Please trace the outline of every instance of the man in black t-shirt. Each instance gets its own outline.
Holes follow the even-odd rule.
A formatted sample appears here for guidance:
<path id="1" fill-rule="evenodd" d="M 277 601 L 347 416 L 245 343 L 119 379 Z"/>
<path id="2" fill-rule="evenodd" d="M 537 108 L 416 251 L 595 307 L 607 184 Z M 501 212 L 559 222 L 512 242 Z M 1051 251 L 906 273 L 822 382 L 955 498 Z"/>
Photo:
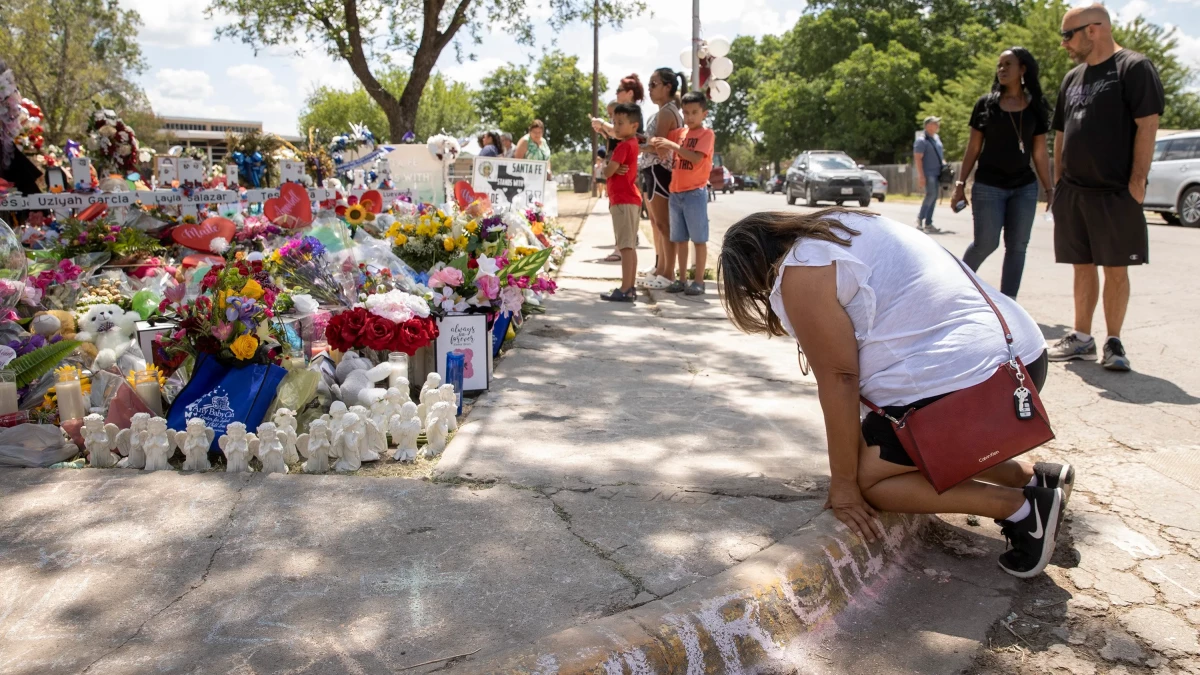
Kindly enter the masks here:
<path id="1" fill-rule="evenodd" d="M 1148 263 L 1148 231 L 1142 207 L 1159 118 L 1164 109 L 1164 92 L 1154 65 L 1144 55 L 1122 48 L 1113 41 L 1110 16 L 1102 4 L 1068 10 L 1062 22 L 1062 45 L 1079 65 L 1065 75 L 1058 97 L 1052 128 L 1057 132 L 1054 145 L 1055 190 L 1053 208 L 1056 261 L 1074 265 L 1075 313 L 1074 330 L 1049 349 L 1049 360 L 1096 359 L 1096 341 L 1091 336 L 1092 320 L 1100 294 L 1097 266 L 1105 267 L 1103 295 L 1107 333 L 1102 364 L 1108 370 L 1129 371 L 1131 365 L 1119 338 L 1130 295 L 1128 266 Z"/>

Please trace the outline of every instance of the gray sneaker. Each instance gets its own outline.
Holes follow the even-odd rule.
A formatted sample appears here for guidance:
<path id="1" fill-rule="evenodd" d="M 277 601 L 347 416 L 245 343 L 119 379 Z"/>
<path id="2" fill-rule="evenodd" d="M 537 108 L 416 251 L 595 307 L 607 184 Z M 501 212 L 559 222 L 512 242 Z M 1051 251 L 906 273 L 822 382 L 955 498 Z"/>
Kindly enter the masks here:
<path id="1" fill-rule="evenodd" d="M 1110 337 L 1104 345 L 1103 354 L 1102 366 L 1106 369 L 1114 371 L 1127 372 L 1131 370 L 1130 362 L 1126 354 L 1120 339 L 1115 337 Z"/>
<path id="2" fill-rule="evenodd" d="M 684 291 L 687 296 L 697 296 L 705 294 L 705 287 L 703 284 L 696 282 L 692 282 Z"/>
<path id="3" fill-rule="evenodd" d="M 1087 341 L 1080 340 L 1073 331 L 1066 335 L 1047 350 L 1048 361 L 1066 361 L 1079 359 L 1088 360 L 1096 360 L 1097 352 L 1095 339 L 1089 337 Z"/>

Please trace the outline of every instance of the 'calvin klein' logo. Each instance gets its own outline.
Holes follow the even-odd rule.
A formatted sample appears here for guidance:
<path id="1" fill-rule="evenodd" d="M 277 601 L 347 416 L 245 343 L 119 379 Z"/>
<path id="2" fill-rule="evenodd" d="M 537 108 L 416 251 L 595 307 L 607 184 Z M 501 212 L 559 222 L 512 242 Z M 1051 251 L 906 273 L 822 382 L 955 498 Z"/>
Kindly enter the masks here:
<path id="1" fill-rule="evenodd" d="M 999 451 L 993 451 L 993 452 L 977 460 L 981 463 L 999 454 Z"/>

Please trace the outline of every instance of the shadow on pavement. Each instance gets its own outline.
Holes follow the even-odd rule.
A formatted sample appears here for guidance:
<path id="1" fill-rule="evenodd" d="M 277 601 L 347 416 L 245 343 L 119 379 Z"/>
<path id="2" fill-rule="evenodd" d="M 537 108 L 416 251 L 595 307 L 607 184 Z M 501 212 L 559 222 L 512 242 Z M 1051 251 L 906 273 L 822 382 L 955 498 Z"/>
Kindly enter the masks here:
<path id="1" fill-rule="evenodd" d="M 1074 361 L 1066 363 L 1066 370 L 1077 375 L 1087 384 L 1100 390 L 1100 395 L 1107 399 L 1133 404 L 1168 403 L 1178 405 L 1194 405 L 1200 402 L 1200 398 L 1193 396 L 1168 380 L 1137 372 L 1114 372 L 1103 369 L 1098 363 L 1089 361 Z"/>

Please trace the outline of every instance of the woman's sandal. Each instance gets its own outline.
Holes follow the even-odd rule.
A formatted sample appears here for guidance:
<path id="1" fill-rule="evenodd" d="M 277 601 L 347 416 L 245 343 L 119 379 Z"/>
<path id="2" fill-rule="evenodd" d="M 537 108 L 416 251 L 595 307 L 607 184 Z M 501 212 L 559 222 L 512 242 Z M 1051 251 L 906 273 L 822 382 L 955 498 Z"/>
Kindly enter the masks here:
<path id="1" fill-rule="evenodd" d="M 614 252 L 606 257 L 604 260 L 606 262 L 621 262 L 621 254 Z"/>

